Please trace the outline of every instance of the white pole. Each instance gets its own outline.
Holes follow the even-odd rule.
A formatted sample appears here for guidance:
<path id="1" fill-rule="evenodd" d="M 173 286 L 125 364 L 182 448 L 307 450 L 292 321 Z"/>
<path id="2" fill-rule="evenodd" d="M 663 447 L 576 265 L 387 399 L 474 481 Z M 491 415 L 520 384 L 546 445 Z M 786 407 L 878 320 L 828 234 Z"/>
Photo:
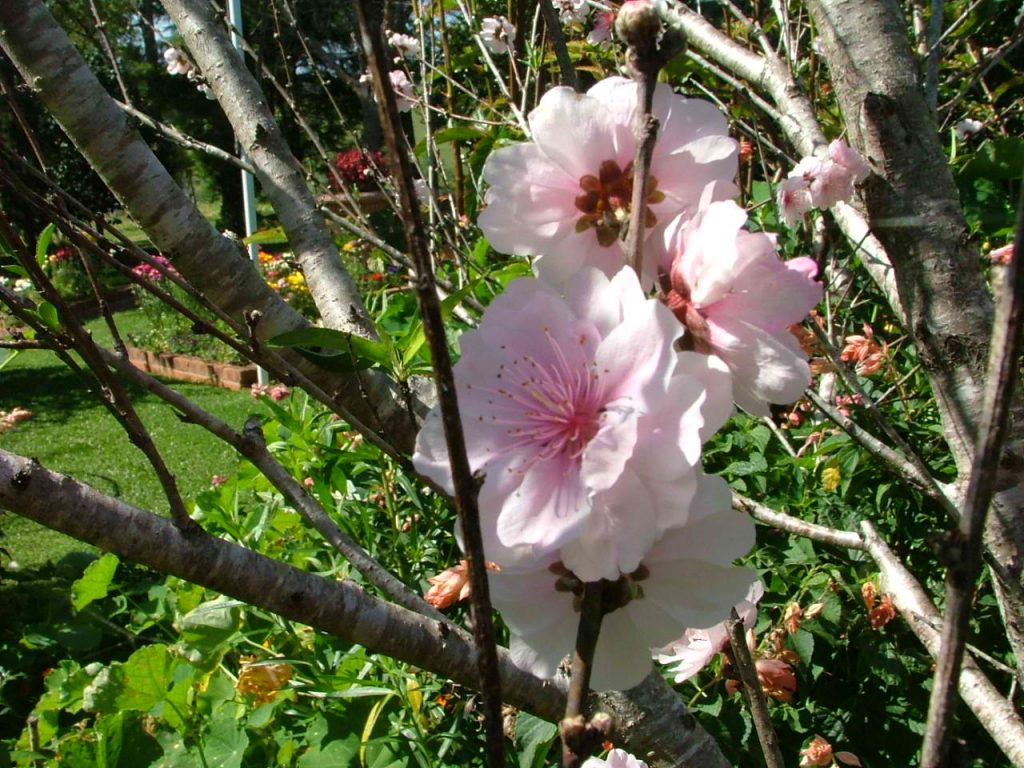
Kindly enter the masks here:
<path id="1" fill-rule="evenodd" d="M 257 229 L 257 219 L 254 176 L 243 169 L 241 174 L 246 238 L 251 237 Z M 230 0 L 228 11 L 232 43 L 242 56 L 242 35 L 243 26 L 241 6 L 241 0 Z M 258 254 L 260 250 L 256 244 L 248 244 L 248 250 L 249 256 L 258 270 L 262 272 Z M 265 385 L 269 383 L 269 374 L 263 367 L 257 367 L 258 384 Z M 240 150 L 243 160 L 245 156 L 244 150 Z"/>

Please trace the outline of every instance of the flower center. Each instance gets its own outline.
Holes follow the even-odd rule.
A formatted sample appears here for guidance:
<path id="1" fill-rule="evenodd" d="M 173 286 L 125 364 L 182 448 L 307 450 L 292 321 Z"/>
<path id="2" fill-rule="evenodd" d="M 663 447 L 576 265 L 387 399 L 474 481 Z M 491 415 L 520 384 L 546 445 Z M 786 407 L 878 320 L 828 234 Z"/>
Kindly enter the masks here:
<path id="1" fill-rule="evenodd" d="M 601 163 L 597 176 L 587 174 L 580 178 L 579 183 L 582 193 L 575 198 L 575 207 L 584 214 L 577 220 L 575 228 L 578 233 L 594 227 L 600 246 L 607 247 L 618 240 L 630 216 L 633 187 L 633 163 L 631 162 L 622 170 L 615 160 L 607 160 Z M 648 181 L 648 190 L 644 207 L 644 226 L 649 229 L 657 223 L 657 218 L 648 206 L 662 202 L 666 196 L 658 188 L 657 178 L 651 175 Z"/>
<path id="2" fill-rule="evenodd" d="M 540 363 L 531 354 L 515 358 L 508 364 L 500 364 L 497 377 L 503 385 L 495 389 L 511 410 L 501 421 L 507 424 L 507 434 L 512 441 L 508 447 L 530 446 L 533 456 L 529 464 L 561 458 L 579 462 L 587 445 L 597 434 L 601 427 L 603 398 L 598 374 L 592 364 L 585 368 L 578 359 L 572 364 L 559 344 L 546 329 L 547 340 L 554 354 L 552 359 Z"/>

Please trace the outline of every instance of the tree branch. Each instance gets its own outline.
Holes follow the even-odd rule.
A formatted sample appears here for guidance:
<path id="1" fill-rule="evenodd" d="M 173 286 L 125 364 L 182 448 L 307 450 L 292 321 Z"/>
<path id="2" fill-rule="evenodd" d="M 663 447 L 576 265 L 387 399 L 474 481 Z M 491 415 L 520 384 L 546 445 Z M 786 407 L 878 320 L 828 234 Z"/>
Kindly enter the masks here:
<path id="1" fill-rule="evenodd" d="M 246 317 L 259 318 L 253 327 L 256 339 L 265 339 L 309 324 L 269 288 L 236 245 L 216 232 L 162 166 L 97 80 L 40 0 L 8 0 L 0 4 L 0 44 L 44 106 L 48 109 L 114 194 L 181 273 L 224 312 L 244 323 Z M 387 442 L 402 452 L 410 453 L 419 427 L 410 413 L 423 414 L 426 409 L 385 375 L 367 371 L 357 376 L 325 371 L 291 350 L 282 350 L 279 355 L 324 391 L 332 394 L 359 422 L 376 425 Z"/>
<path id="2" fill-rule="evenodd" d="M 215 537 L 184 537 L 170 521 L 104 495 L 72 479 L 44 469 L 38 463 L 0 450 L 0 507 L 125 558 L 232 597 L 449 678 L 474 690 L 480 685 L 473 642 L 464 630 L 445 622 L 436 621 L 371 596 L 357 584 L 315 576 Z M 644 754 L 652 768 L 726 768 L 728 764 L 715 743 L 688 712 L 678 696 L 655 671 L 639 686 L 627 692 L 609 692 L 593 697 L 591 706 L 611 713 L 617 721 L 634 725 L 621 733 L 621 745 L 636 754 Z M 566 697 L 564 680 L 541 680 L 515 666 L 504 649 L 498 655 L 505 701 L 554 722 L 564 710 Z"/>
<path id="3" fill-rule="evenodd" d="M 932 689 L 921 764 L 924 768 L 938 768 L 948 764 L 948 747 L 951 739 L 955 684 L 958 678 L 968 631 L 969 617 L 981 564 L 982 538 L 988 508 L 995 490 L 995 482 L 1004 442 L 1009 429 L 1010 406 L 1019 381 L 1022 340 L 1024 333 L 1024 270 L 1022 266 L 1022 245 L 1017 245 L 1004 279 L 992 336 L 984 408 L 980 422 L 981 431 L 965 498 L 959 529 L 949 542 L 949 557 L 946 586 L 946 613 L 942 631 L 941 651 Z M 1024 190 L 1018 205 L 1016 242 L 1024 245 Z"/>
<path id="4" fill-rule="evenodd" d="M 865 521 L 861 525 L 866 549 L 880 568 L 884 591 L 891 595 L 894 604 L 915 634 L 935 659 L 939 659 L 941 652 L 940 633 L 934 629 L 942 620 L 930 599 L 917 581 L 878 535 L 871 524 Z M 1001 695 L 971 658 L 967 657 L 964 662 L 958 686 L 961 697 L 996 743 L 1016 768 L 1024 768 L 1024 726 L 1010 702 Z"/>
<path id="5" fill-rule="evenodd" d="M 164 5 L 231 124 L 237 139 L 253 165 L 262 189 L 272 203 L 301 266 L 311 293 L 326 326 L 376 339 L 377 335 L 354 282 L 348 274 L 305 180 L 302 167 L 292 154 L 268 106 L 260 88 L 231 42 L 224 26 L 214 17 L 210 4 L 204 0 L 166 0 Z"/>

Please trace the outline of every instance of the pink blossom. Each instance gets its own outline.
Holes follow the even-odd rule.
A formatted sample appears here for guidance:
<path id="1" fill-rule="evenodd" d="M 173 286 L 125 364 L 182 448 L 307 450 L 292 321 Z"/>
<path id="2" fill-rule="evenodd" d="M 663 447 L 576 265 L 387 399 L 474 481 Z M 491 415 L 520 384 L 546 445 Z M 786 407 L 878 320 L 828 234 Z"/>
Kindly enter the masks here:
<path id="1" fill-rule="evenodd" d="M 389 78 L 396 97 L 397 107 L 400 112 L 405 112 L 410 111 L 417 101 L 413 85 L 403 70 L 393 70 L 389 72 Z"/>
<path id="2" fill-rule="evenodd" d="M 270 388 L 267 394 L 273 401 L 279 401 L 289 396 L 290 394 L 290 390 L 285 384 L 276 384 Z"/>
<path id="3" fill-rule="evenodd" d="M 419 55 L 420 49 L 420 44 L 418 39 L 412 36 L 395 32 L 390 32 L 387 39 L 389 45 L 397 51 L 402 57 L 414 58 Z"/>
<path id="4" fill-rule="evenodd" d="M 833 760 L 833 753 L 831 744 L 820 735 L 816 735 L 809 745 L 800 752 L 801 758 L 799 766 L 828 766 L 832 764 Z"/>
<path id="5" fill-rule="evenodd" d="M 595 17 L 594 23 L 586 38 L 588 43 L 592 45 L 607 45 L 611 40 L 615 17 L 614 13 L 610 12 L 598 12 Z"/>
<path id="6" fill-rule="evenodd" d="M 652 669 L 652 659 L 658 650 L 688 626 L 711 626 L 729 618 L 730 608 L 742 598 L 756 579 L 754 571 L 730 565 L 734 559 L 744 554 L 755 542 L 752 520 L 730 509 L 729 489 L 720 478 L 704 477 L 685 524 L 668 530 L 644 557 L 641 566 L 612 580 L 624 604 L 605 615 L 595 654 L 591 684 L 596 690 L 629 688 L 641 682 Z M 554 675 L 563 657 L 571 651 L 577 628 L 581 579 L 553 555 L 538 562 L 529 558 L 505 564 L 501 573 L 490 574 L 491 596 L 510 631 L 510 655 L 515 664 L 545 678 Z"/>
<path id="7" fill-rule="evenodd" d="M 576 22 L 582 22 L 586 20 L 591 11 L 590 7 L 587 0 L 551 0 L 552 4 L 559 13 L 559 18 L 562 24 L 570 24 Z"/>
<path id="8" fill-rule="evenodd" d="M 804 215 L 813 208 L 810 191 L 810 183 L 802 176 L 790 176 L 779 183 L 776 193 L 776 198 L 781 218 L 789 226 L 793 226 L 801 221 Z"/>
<path id="9" fill-rule="evenodd" d="M 675 674 L 675 680 L 678 684 L 693 676 L 729 645 L 729 634 L 725 621 L 706 629 L 687 629 L 680 638 L 662 649 L 656 657 L 661 664 L 674 666 L 669 671 Z M 760 581 L 754 581 L 750 586 L 745 597 L 733 607 L 747 629 L 753 628 L 757 615 L 757 602 L 763 597 L 764 589 Z"/>
<path id="10" fill-rule="evenodd" d="M 251 385 L 250 391 L 252 398 L 257 399 L 262 396 L 267 396 L 269 392 L 269 385 L 255 383 Z"/>
<path id="11" fill-rule="evenodd" d="M 544 256 L 535 266 L 542 279 L 559 286 L 584 265 L 596 266 L 612 277 L 625 262 L 619 240 L 623 222 L 628 219 L 632 192 L 632 163 L 636 148 L 634 130 L 637 90 L 633 81 L 615 76 L 601 81 L 583 95 L 563 86 L 550 89 L 528 118 L 534 141 L 501 148 L 491 154 L 484 168 L 484 178 L 490 186 L 486 196 L 487 207 L 477 220 L 487 239 L 499 252 Z M 737 143 L 727 136 L 726 118 L 712 103 L 676 96 L 666 84 L 657 85 L 653 110 L 661 125 L 653 156 L 650 189 L 644 210 L 648 242 L 659 242 L 654 229 L 680 212 L 695 213 L 703 191 L 711 183 L 715 199 L 733 198 L 737 191 L 732 181 L 737 171 Z M 656 259 L 650 258 L 644 285 L 654 282 Z"/>
<path id="12" fill-rule="evenodd" d="M 219 487 L 223 485 L 227 482 L 228 478 L 224 475 L 214 474 L 211 478 L 210 482 L 211 486 L 215 488 Z"/>
<path id="13" fill-rule="evenodd" d="M 167 72 L 172 75 L 187 75 L 193 67 L 182 51 L 172 47 L 165 50 L 163 54 Z"/>
<path id="14" fill-rule="evenodd" d="M 158 282 L 164 279 L 166 273 L 146 262 L 141 262 L 132 269 L 132 273 L 136 276 L 151 282 Z M 160 254 L 157 254 L 152 257 L 155 262 L 161 266 L 172 275 L 177 275 L 178 273 L 168 258 Z"/>
<path id="15" fill-rule="evenodd" d="M 537 556 L 562 548 L 561 559 L 582 579 L 591 581 L 631 572 L 662 531 L 685 520 L 698 483 L 700 444 L 725 421 L 731 410 L 727 372 L 721 364 L 700 355 L 672 350 L 682 330 L 665 306 L 646 297 L 632 271 L 624 268 L 611 280 L 594 268 L 585 268 L 569 283 L 565 297 L 537 279 L 517 279 L 489 306 L 478 328 L 460 337 L 462 357 L 454 369 L 471 468 L 485 475 L 479 501 L 488 555 L 496 547 L 526 546 Z M 450 470 L 438 409 L 429 414 L 417 440 L 414 465 L 421 472 L 451 490 Z"/>
<path id="16" fill-rule="evenodd" d="M 871 173 L 871 169 L 869 165 L 860 154 L 841 139 L 836 139 L 830 143 L 828 150 L 830 159 L 848 173 L 855 184 L 863 183 Z"/>
<path id="17" fill-rule="evenodd" d="M 516 27 L 503 16 L 489 17 L 482 20 L 481 25 L 480 37 L 484 45 L 491 53 L 500 54 L 507 53 L 510 47 L 514 42 L 516 35 Z"/>
<path id="18" fill-rule="evenodd" d="M 730 201 L 708 203 L 691 221 L 679 216 L 665 232 L 666 252 L 662 265 L 665 275 L 663 286 L 666 304 L 687 329 L 687 343 L 695 350 L 721 357 L 733 375 L 733 395 L 737 404 L 753 415 L 770 415 L 766 403 L 789 403 L 795 401 L 811 381 L 806 355 L 787 327 L 802 320 L 822 297 L 822 286 L 813 280 L 818 268 L 811 258 L 798 258 L 783 262 L 778 257 L 773 236 L 742 229 L 747 217 L 742 208 Z"/>
<path id="19" fill-rule="evenodd" d="M 1008 265 L 1012 259 L 1014 247 L 1014 243 L 1011 243 L 991 251 L 988 255 L 989 260 L 994 264 Z"/>
<path id="20" fill-rule="evenodd" d="M 582 764 L 581 768 L 648 768 L 647 763 L 638 759 L 633 755 L 628 753 L 621 749 L 612 749 L 605 759 L 590 757 Z"/>

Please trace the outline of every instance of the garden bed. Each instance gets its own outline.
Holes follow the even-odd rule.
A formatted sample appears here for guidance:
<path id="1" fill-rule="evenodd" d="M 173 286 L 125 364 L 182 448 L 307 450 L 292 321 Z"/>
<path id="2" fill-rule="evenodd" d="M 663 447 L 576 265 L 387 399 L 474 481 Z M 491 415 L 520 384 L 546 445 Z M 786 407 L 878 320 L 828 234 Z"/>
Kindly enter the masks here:
<path id="1" fill-rule="evenodd" d="M 130 361 L 135 366 L 150 373 L 175 380 L 216 385 L 230 390 L 241 390 L 251 387 L 257 380 L 257 366 L 212 362 L 192 356 L 168 353 L 153 353 L 131 346 L 127 346 Z"/>

